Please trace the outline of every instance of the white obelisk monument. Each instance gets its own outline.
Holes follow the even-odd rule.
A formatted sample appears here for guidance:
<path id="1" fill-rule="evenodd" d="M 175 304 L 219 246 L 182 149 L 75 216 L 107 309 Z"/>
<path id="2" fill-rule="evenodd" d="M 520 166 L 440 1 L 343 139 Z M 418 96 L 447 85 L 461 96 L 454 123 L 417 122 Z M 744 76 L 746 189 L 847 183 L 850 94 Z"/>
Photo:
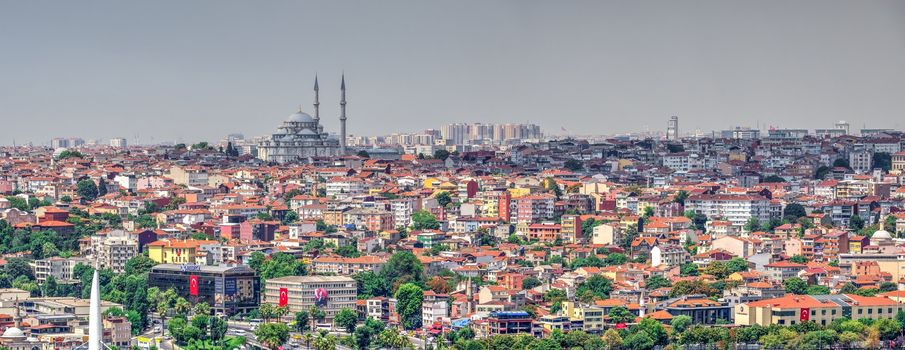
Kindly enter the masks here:
<path id="1" fill-rule="evenodd" d="M 93 276 L 90 298 L 89 321 L 89 331 L 88 350 L 103 350 L 103 327 L 101 317 L 101 303 L 100 299 L 98 270 L 95 270 Z"/>

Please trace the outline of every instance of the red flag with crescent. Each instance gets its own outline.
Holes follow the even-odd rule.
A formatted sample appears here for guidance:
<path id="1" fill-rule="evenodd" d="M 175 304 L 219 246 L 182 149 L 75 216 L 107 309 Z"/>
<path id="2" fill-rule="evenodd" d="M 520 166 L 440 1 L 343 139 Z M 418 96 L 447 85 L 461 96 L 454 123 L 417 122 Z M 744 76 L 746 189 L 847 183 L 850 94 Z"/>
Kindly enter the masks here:
<path id="1" fill-rule="evenodd" d="M 197 275 L 190 275 L 189 282 L 189 291 L 191 296 L 198 296 L 199 292 L 199 280 Z"/>
<path id="2" fill-rule="evenodd" d="M 281 307 L 287 306 L 288 304 L 288 289 L 286 288 L 280 288 L 279 291 L 279 304 L 277 304 Z"/>
<path id="3" fill-rule="evenodd" d="M 810 309 L 808 308 L 801 308 L 800 311 L 800 321 L 809 321 L 810 311 Z"/>

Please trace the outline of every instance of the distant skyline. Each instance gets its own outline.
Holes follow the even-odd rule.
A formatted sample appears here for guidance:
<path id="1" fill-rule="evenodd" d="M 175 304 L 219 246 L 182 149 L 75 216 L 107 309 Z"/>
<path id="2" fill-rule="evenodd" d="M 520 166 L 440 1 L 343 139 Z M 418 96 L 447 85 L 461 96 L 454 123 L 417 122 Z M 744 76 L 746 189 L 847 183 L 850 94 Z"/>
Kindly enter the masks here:
<path id="1" fill-rule="evenodd" d="M 281 1 L 124 2 L 108 1 L 9 1 L 0 3 L 0 145 L 47 142 L 55 136 L 106 140 L 115 136 L 142 143 L 216 141 L 233 132 L 250 137 L 267 135 L 300 106 L 312 114 L 314 75 L 319 75 L 321 119 L 327 132 L 339 133 L 339 77 L 346 72 L 349 135 L 380 135 L 395 132 L 412 132 L 456 122 L 536 123 L 547 133 L 606 134 L 665 130 L 669 115 L 679 115 L 681 132 L 728 129 L 735 126 L 805 128 L 831 128 L 836 121 L 847 120 L 855 131 L 864 127 L 905 129 L 905 1 L 587 1 Z"/>

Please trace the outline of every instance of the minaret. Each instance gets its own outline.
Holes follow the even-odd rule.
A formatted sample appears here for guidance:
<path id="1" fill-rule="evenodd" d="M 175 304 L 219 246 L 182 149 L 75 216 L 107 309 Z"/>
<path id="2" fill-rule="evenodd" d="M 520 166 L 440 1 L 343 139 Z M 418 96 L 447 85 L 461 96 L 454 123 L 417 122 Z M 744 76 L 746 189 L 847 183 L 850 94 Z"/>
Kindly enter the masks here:
<path id="1" fill-rule="evenodd" d="M 340 155 L 345 155 L 346 153 L 346 99 L 345 95 L 346 89 L 344 77 L 344 73 L 342 76 L 341 89 L 341 99 L 340 103 L 341 107 L 340 126 Z"/>
<path id="2" fill-rule="evenodd" d="M 315 79 L 314 86 L 315 97 L 313 105 L 314 107 L 314 120 L 319 123 L 319 104 L 320 106 L 319 99 L 319 92 L 318 79 L 316 75 Z M 320 130 L 317 131 L 320 132 Z"/>
<path id="3" fill-rule="evenodd" d="M 94 270 L 90 296 L 89 321 L 89 329 L 88 350 L 101 350 L 104 348 L 102 344 L 103 340 L 103 331 L 101 317 L 100 297 L 98 271 Z"/>

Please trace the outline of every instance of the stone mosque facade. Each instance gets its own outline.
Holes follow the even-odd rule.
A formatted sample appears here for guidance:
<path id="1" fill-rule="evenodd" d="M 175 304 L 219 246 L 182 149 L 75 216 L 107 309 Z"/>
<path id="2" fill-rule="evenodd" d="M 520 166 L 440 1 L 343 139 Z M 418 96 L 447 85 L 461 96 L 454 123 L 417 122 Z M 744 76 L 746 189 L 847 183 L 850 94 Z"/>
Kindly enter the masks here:
<path id="1" fill-rule="evenodd" d="M 319 89 L 316 77 L 314 86 L 315 96 L 313 117 L 300 109 L 295 113 L 289 116 L 277 129 L 275 133 L 267 137 L 258 144 L 257 149 L 259 158 L 265 161 L 283 164 L 297 162 L 302 162 L 311 157 L 333 157 L 345 154 L 345 107 L 346 103 L 345 96 L 345 82 L 343 77 L 341 87 L 341 113 L 340 117 L 341 125 L 341 134 L 339 139 L 331 138 L 320 123 L 319 110 Z"/>

